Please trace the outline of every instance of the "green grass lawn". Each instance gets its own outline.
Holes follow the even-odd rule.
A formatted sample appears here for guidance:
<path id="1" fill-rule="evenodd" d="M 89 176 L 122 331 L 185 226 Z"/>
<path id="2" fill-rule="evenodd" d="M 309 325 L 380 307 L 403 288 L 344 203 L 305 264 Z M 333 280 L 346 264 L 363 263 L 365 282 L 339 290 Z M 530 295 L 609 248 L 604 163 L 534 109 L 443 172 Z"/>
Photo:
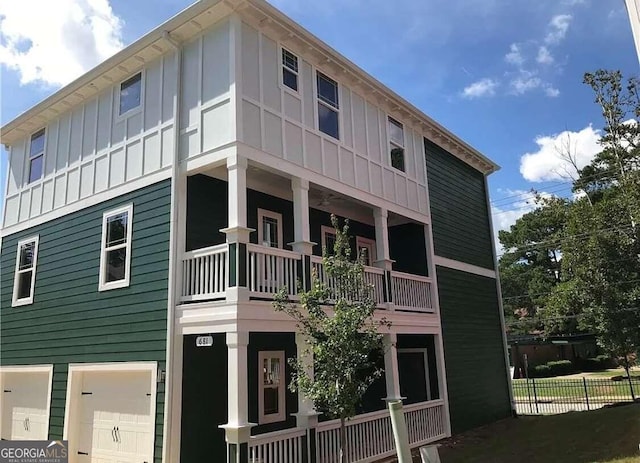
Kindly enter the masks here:
<path id="1" fill-rule="evenodd" d="M 571 397 L 584 398 L 585 393 L 583 379 L 565 379 L 554 378 L 550 379 L 536 379 L 535 382 L 536 387 L 535 392 L 538 398 L 567 398 Z M 587 388 L 589 397 L 604 397 L 631 398 L 629 382 L 625 380 L 621 381 L 612 381 L 605 378 L 594 380 L 587 379 Z M 514 397 L 521 399 L 525 399 L 529 397 L 533 400 L 534 396 L 533 382 L 530 379 L 528 389 L 526 379 L 513 380 L 514 388 Z M 636 397 L 640 397 L 640 381 L 634 378 L 633 385 Z"/>
<path id="2" fill-rule="evenodd" d="M 640 442 L 640 404 L 636 404 L 585 412 L 575 412 L 559 415 L 537 416 L 527 416 L 506 420 L 456 436 L 443 442 L 440 451 L 441 463 L 619 463 L 640 462 L 640 452 L 637 447 Z"/>

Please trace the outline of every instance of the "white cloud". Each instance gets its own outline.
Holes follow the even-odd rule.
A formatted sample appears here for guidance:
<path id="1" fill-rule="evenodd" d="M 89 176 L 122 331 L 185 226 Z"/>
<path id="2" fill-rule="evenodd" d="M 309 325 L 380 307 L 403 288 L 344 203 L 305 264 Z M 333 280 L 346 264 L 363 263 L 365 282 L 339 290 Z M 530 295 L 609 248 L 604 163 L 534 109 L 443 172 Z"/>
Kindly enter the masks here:
<path id="1" fill-rule="evenodd" d="M 504 58 L 506 62 L 519 66 L 520 66 L 525 62 L 523 55 L 522 57 L 522 52 L 519 45 L 513 42 L 510 46 L 510 51 L 506 54 Z"/>
<path id="2" fill-rule="evenodd" d="M 544 40 L 546 44 L 556 45 L 562 41 L 565 37 L 570 25 L 572 18 L 572 16 L 568 14 L 560 14 L 553 17 L 552 18 L 549 23 L 549 31 Z"/>
<path id="3" fill-rule="evenodd" d="M 536 60 L 539 64 L 548 65 L 553 63 L 554 59 L 551 53 L 547 47 L 545 46 L 540 46 L 538 50 L 538 54 L 537 55 Z"/>
<path id="4" fill-rule="evenodd" d="M 600 132 L 590 125 L 577 132 L 571 131 L 564 131 L 558 134 L 537 137 L 535 141 L 538 146 L 538 150 L 531 153 L 525 153 L 520 160 L 520 172 L 527 181 L 538 182 L 558 180 L 566 180 L 568 176 L 576 177 L 576 170 L 567 159 L 562 156 L 568 152 L 573 156 L 578 168 L 582 168 L 588 164 L 601 149 L 599 144 Z"/>
<path id="5" fill-rule="evenodd" d="M 502 199 L 495 199 L 495 204 L 492 204 L 491 209 L 497 255 L 500 255 L 505 251 L 498 239 L 498 232 L 501 230 L 509 230 L 512 225 L 522 216 L 532 211 L 536 208 L 536 193 L 532 191 L 520 190 L 502 189 L 497 191 L 502 194 Z M 541 192 L 541 196 L 549 198 L 551 195 L 547 193 Z"/>
<path id="6" fill-rule="evenodd" d="M 486 97 L 495 95 L 495 91 L 499 84 L 496 80 L 488 78 L 484 78 L 471 84 L 463 89 L 462 94 L 463 97 L 471 99 L 473 98 Z"/>
<path id="7" fill-rule="evenodd" d="M 123 47 L 122 38 L 122 20 L 114 14 L 108 0 L 18 0 L 8 1 L 0 1 L 0 63 L 20 73 L 20 84 L 39 83 L 54 86 L 60 86 L 68 83 L 118 51 Z"/>
<path id="8" fill-rule="evenodd" d="M 545 87 L 545 93 L 547 97 L 553 98 L 558 97 L 560 94 L 560 90 L 552 86 L 549 85 Z"/>
<path id="9" fill-rule="evenodd" d="M 510 82 L 511 89 L 513 94 L 517 95 L 521 95 L 538 88 L 542 86 L 543 83 L 541 79 L 533 73 L 527 71 L 523 71 L 516 77 Z"/>

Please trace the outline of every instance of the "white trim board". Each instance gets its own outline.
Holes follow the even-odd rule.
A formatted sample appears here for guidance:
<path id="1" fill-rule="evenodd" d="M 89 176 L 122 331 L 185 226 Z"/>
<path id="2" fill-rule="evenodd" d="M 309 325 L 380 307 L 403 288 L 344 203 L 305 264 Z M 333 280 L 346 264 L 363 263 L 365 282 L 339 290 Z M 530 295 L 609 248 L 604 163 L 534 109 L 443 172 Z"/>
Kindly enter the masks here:
<path id="1" fill-rule="evenodd" d="M 436 265 L 477 275 L 490 278 L 497 278 L 497 271 L 470 264 L 439 256 L 434 256 L 434 261 L 435 265 Z"/>

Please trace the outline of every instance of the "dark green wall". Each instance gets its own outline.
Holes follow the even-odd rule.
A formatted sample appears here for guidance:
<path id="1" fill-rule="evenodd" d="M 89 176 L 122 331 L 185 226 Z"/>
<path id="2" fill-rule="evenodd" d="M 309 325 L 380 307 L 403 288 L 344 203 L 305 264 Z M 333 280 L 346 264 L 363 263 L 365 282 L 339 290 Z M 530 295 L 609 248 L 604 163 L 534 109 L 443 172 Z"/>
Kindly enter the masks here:
<path id="1" fill-rule="evenodd" d="M 425 231 L 424 225 L 413 223 L 406 224 L 389 227 L 389 244 L 390 258 L 396 261 L 393 265 L 393 270 L 409 273 L 417 275 L 428 276 L 428 270 L 426 250 Z"/>
<path id="2" fill-rule="evenodd" d="M 248 368 L 247 374 L 249 403 L 249 422 L 259 423 L 258 396 L 258 368 L 258 355 L 260 351 L 285 351 L 286 372 L 285 376 L 286 384 L 286 420 L 282 422 L 271 423 L 255 426 L 252 430 L 253 435 L 271 432 L 296 426 L 296 418 L 290 414 L 298 411 L 297 394 L 290 391 L 288 387 L 291 381 L 292 373 L 288 360 L 296 357 L 295 333 L 250 332 L 247 352 Z"/>
<path id="3" fill-rule="evenodd" d="M 169 242 L 170 182 L 165 181 L 6 237 L 2 240 L 0 290 L 0 344 L 2 365 L 54 364 L 53 384 L 49 439 L 62 439 L 63 432 L 68 363 L 130 361 L 157 361 L 164 370 L 166 342 L 167 286 Z M 132 253 L 130 287 L 98 292 L 100 251 L 103 212 L 130 203 L 134 204 L 132 236 Z M 11 308 L 17 241 L 37 234 L 39 238 L 34 299 L 34 304 Z M 158 384 L 155 459 L 160 462 L 161 455 L 164 400 L 164 384 Z"/>
<path id="4" fill-rule="evenodd" d="M 228 384 L 227 380 L 228 358 L 225 333 L 213 334 L 214 344 L 210 347 L 196 347 L 196 335 L 188 335 L 183 337 L 183 374 L 182 397 L 181 446 L 180 463 L 225 462 L 226 456 L 225 431 L 218 427 L 228 421 Z"/>
<path id="5" fill-rule="evenodd" d="M 442 324 L 447 380 L 451 416 L 452 430 L 456 433 L 510 416 L 510 405 L 497 292 L 495 279 L 480 276 L 437 266 L 437 276 Z"/>
<path id="6" fill-rule="evenodd" d="M 493 269 L 494 265 L 489 218 L 486 200 L 486 194 L 483 174 L 431 142 L 425 139 L 426 158 L 435 254 L 444 257 L 487 268 Z"/>

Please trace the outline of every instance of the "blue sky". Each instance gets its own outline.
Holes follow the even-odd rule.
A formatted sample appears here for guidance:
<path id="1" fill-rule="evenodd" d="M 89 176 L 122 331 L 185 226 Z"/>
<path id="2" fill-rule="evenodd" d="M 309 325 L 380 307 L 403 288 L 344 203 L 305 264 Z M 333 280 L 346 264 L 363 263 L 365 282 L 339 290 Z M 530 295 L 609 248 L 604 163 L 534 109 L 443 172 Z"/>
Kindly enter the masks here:
<path id="1" fill-rule="evenodd" d="M 638 61 L 623 0 L 397 0 L 390 2 L 383 0 L 271 0 L 273 4 L 327 43 L 502 166 L 502 170 L 490 177 L 491 196 L 494 202 L 494 222 L 502 229 L 531 208 L 529 189 L 568 195 L 570 187 L 563 175 L 566 169 L 557 154 L 568 141 L 582 165 L 596 153 L 598 132 L 602 122 L 590 89 L 581 83 L 584 72 L 602 68 L 622 70 L 626 76 L 638 73 Z M 57 89 L 63 83 L 120 47 L 125 46 L 192 3 L 188 0 L 24 0 L 0 5 L 1 120 L 2 125 Z M 34 24 L 32 10 L 54 4 L 39 24 Z M 1 171 L 4 186 L 7 155 L 3 152 Z"/>

